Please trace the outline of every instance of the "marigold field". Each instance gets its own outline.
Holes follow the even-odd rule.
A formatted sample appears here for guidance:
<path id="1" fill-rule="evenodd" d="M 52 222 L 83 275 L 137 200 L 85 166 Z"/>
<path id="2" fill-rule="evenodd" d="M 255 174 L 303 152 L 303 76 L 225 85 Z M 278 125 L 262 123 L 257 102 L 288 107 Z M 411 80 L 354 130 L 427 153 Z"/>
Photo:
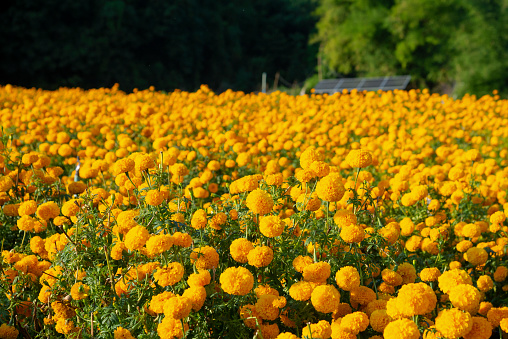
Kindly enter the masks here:
<path id="1" fill-rule="evenodd" d="M 423 91 L 372 92 L 293 96 L 280 92 L 259 95 L 228 91 L 219 95 L 204 86 L 194 93 L 179 91 L 164 93 L 150 89 L 126 94 L 116 87 L 92 90 L 62 88 L 54 91 L 0 86 L 0 233 L 2 237 L 0 280 L 0 338 L 311 338 L 464 339 L 501 338 L 508 329 L 508 230 L 506 218 L 508 207 L 508 102 L 496 95 L 456 99 Z"/>

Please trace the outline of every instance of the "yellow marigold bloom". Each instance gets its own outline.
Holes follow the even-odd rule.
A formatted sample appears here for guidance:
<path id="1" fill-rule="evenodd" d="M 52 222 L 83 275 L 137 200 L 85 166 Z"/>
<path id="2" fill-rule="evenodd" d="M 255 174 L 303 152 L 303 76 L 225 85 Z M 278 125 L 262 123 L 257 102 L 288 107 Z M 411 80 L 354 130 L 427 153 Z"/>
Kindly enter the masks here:
<path id="1" fill-rule="evenodd" d="M 328 164 L 322 161 L 315 161 L 311 164 L 310 169 L 310 170 L 314 172 L 317 176 L 321 178 L 327 176 L 330 172 L 330 168 Z"/>
<path id="2" fill-rule="evenodd" d="M 122 259 L 123 251 L 127 250 L 124 243 L 120 241 L 121 242 L 118 242 L 112 247 L 110 256 L 115 260 L 120 260 Z"/>
<path id="3" fill-rule="evenodd" d="M 155 313 L 159 314 L 164 312 L 163 307 L 166 301 L 171 298 L 175 297 L 174 293 L 167 291 L 165 291 L 161 293 L 153 296 L 150 301 L 149 306 L 149 310 Z"/>
<path id="4" fill-rule="evenodd" d="M 315 324 L 309 324 L 306 326 L 302 328 L 302 339 L 308 339 L 312 338 L 315 339 L 319 338 L 326 339 L 331 337 L 332 333 L 331 324 L 324 320 L 322 320 Z"/>
<path id="5" fill-rule="evenodd" d="M 279 292 L 278 291 L 267 284 L 264 285 L 260 285 L 253 290 L 258 298 L 262 295 L 269 294 L 277 296 L 279 296 Z"/>
<path id="6" fill-rule="evenodd" d="M 246 205 L 252 213 L 263 215 L 267 214 L 271 212 L 274 205 L 273 199 L 269 193 L 261 189 L 257 189 L 251 192 L 250 192 L 246 199 Z"/>
<path id="7" fill-rule="evenodd" d="M 179 282 L 183 277 L 185 271 L 183 266 L 177 262 L 173 262 L 161 267 L 157 268 L 157 271 L 153 275 L 155 281 L 162 287 L 171 286 Z"/>
<path id="8" fill-rule="evenodd" d="M 294 259 L 292 263 L 295 270 L 301 273 L 304 271 L 305 267 L 313 263 L 313 259 L 311 258 L 312 257 L 299 255 Z"/>
<path id="9" fill-rule="evenodd" d="M 203 286 L 203 287 L 207 285 L 211 282 L 211 276 L 208 270 L 201 270 L 197 273 L 191 273 L 187 279 L 187 284 L 190 286 Z"/>
<path id="10" fill-rule="evenodd" d="M 158 206 L 162 204 L 162 203 L 165 199 L 167 194 L 165 192 L 157 190 L 149 190 L 146 195 L 145 197 L 145 201 L 148 205 L 153 206 Z"/>
<path id="11" fill-rule="evenodd" d="M 79 300 L 84 299 L 88 297 L 90 292 L 90 287 L 87 285 L 80 282 L 77 282 L 72 286 L 71 291 L 71 295 L 74 300 Z"/>
<path id="12" fill-rule="evenodd" d="M 266 246 L 258 246 L 253 249 L 247 254 L 248 264 L 259 268 L 261 267 L 265 267 L 269 265 L 273 259 L 273 251 L 270 247 Z"/>
<path id="13" fill-rule="evenodd" d="M 260 232 L 265 236 L 270 238 L 279 236 L 284 232 L 285 223 L 277 216 L 262 216 L 260 219 L 259 226 Z"/>
<path id="14" fill-rule="evenodd" d="M 175 319 L 182 319 L 187 317 L 192 309 L 192 301 L 188 298 L 184 296 L 180 296 L 176 296 L 168 299 L 164 304 L 163 308 L 165 316 Z"/>
<path id="15" fill-rule="evenodd" d="M 191 246 L 193 242 L 192 237 L 188 234 L 187 233 L 175 232 L 172 236 L 173 240 L 173 244 L 176 246 L 185 247 L 183 248 L 189 247 Z"/>
<path id="16" fill-rule="evenodd" d="M 130 331 L 121 327 L 117 327 L 114 332 L 114 339 L 135 339 L 132 335 Z"/>
<path id="17" fill-rule="evenodd" d="M 443 292 L 448 294 L 452 288 L 460 284 L 467 284 L 472 285 L 472 280 L 466 271 L 458 269 L 453 269 L 443 273 L 438 279 L 438 283 L 439 287 Z"/>
<path id="18" fill-rule="evenodd" d="M 490 215 L 490 219 L 489 219 L 492 224 L 502 224 L 506 220 L 506 216 L 504 212 L 502 211 L 498 211 Z"/>
<path id="19" fill-rule="evenodd" d="M 396 227 L 393 225 L 389 224 L 384 227 L 383 227 L 377 231 L 389 244 L 393 245 L 398 239 L 400 234 L 400 230 Z"/>
<path id="20" fill-rule="evenodd" d="M 153 235 L 147 240 L 146 245 L 147 252 L 150 257 L 160 254 L 170 249 L 173 244 L 173 240 L 171 235 L 167 234 L 161 234 L 157 235 Z"/>
<path id="21" fill-rule="evenodd" d="M 254 329 L 258 328 L 257 323 L 261 324 L 262 323 L 262 319 L 261 318 L 257 312 L 255 306 L 251 304 L 250 304 L 242 306 L 239 310 L 240 317 L 243 320 L 245 325 L 250 328 Z"/>
<path id="22" fill-rule="evenodd" d="M 205 288 L 202 286 L 192 286 L 187 289 L 186 289 L 182 295 L 184 297 L 186 297 L 190 299 L 192 303 L 192 309 L 195 311 L 199 311 L 203 305 L 207 296 Z"/>
<path id="23" fill-rule="evenodd" d="M 507 318 L 503 318 L 500 322 L 500 326 L 503 332 L 508 333 L 508 316 Z M 474 317 L 473 320 L 474 322 L 475 318 L 478 318 L 484 320 L 484 318 L 478 317 Z M 485 337 L 486 338 L 490 338 L 490 333 L 489 336 Z M 474 329 L 474 323 L 473 325 L 473 331 Z M 488 333 L 488 331 L 485 332 Z M 489 324 L 490 326 L 490 323 Z"/>
<path id="24" fill-rule="evenodd" d="M 305 301 L 310 299 L 313 289 L 313 288 L 312 284 L 306 281 L 301 281 L 296 283 L 295 283 L 290 287 L 289 292 L 290 296 L 294 299 L 300 301 Z"/>
<path id="25" fill-rule="evenodd" d="M 319 312 L 326 313 L 330 313 L 335 311 L 340 303 L 340 294 L 338 290 L 332 285 L 321 285 L 314 288 L 311 295 L 311 302 L 315 309 Z"/>
<path id="26" fill-rule="evenodd" d="M 481 155 L 479 151 L 475 149 L 470 149 L 472 150 L 469 150 L 465 153 L 464 153 L 463 157 L 465 161 L 473 162 L 474 161 L 478 161 L 481 159 Z"/>
<path id="27" fill-rule="evenodd" d="M 140 172 L 155 167 L 155 163 L 151 156 L 147 154 L 140 154 L 136 156 L 135 161 L 135 169 Z"/>
<path id="28" fill-rule="evenodd" d="M 357 218 L 355 214 L 350 210 L 349 210 L 341 209 L 343 210 L 338 210 L 335 214 L 333 218 L 337 226 L 341 228 L 346 227 L 352 225 L 356 225 L 357 223 Z"/>
<path id="29" fill-rule="evenodd" d="M 72 182 L 67 185 L 67 192 L 72 195 L 75 194 L 79 194 L 83 193 L 86 189 L 87 188 L 86 184 L 80 181 L 76 182 Z"/>
<path id="30" fill-rule="evenodd" d="M 189 170 L 184 164 L 180 163 L 175 163 L 177 164 L 172 165 L 170 169 L 171 173 L 174 175 L 178 177 L 182 177 L 188 174 L 189 174 Z"/>
<path id="31" fill-rule="evenodd" d="M 282 332 L 284 333 L 280 333 L 276 338 L 277 339 L 299 339 L 295 334 L 288 332 Z"/>
<path id="32" fill-rule="evenodd" d="M 499 326 L 502 319 L 507 318 L 508 318 L 508 307 L 497 307 L 499 308 L 492 307 L 487 313 L 487 318 L 491 325 L 495 328 Z"/>
<path id="33" fill-rule="evenodd" d="M 126 247 L 131 250 L 138 250 L 142 248 L 146 243 L 150 236 L 150 234 L 147 229 L 143 226 L 135 226 L 126 234 L 124 242 Z"/>
<path id="34" fill-rule="evenodd" d="M 331 267 L 329 263 L 325 262 L 317 262 L 306 266 L 303 271 L 303 277 L 305 281 L 321 283 L 326 281 L 330 276 L 331 274 Z"/>
<path id="35" fill-rule="evenodd" d="M 117 160 L 113 167 L 115 168 L 114 173 L 117 175 L 121 173 L 129 172 L 135 169 L 135 161 L 129 158 L 123 158 L 118 160 Z"/>
<path id="36" fill-rule="evenodd" d="M 403 280 L 403 284 L 414 283 L 416 280 L 417 275 L 415 267 L 411 264 L 406 262 L 399 265 L 396 272 L 401 276 Z"/>
<path id="37" fill-rule="evenodd" d="M 279 335 L 280 331 L 278 326 L 276 323 L 272 324 L 266 324 L 262 323 L 260 326 L 260 331 L 263 338 L 270 339 L 274 339 Z"/>
<path id="38" fill-rule="evenodd" d="M 396 272 L 392 270 L 388 269 L 384 269 L 381 273 L 381 274 L 383 281 L 390 285 L 394 286 L 398 286 L 402 284 L 402 277 Z"/>
<path id="39" fill-rule="evenodd" d="M 478 289 L 482 292 L 486 292 L 490 290 L 494 287 L 494 283 L 492 279 L 489 275 L 482 275 L 484 276 L 480 276 L 477 281 L 477 285 Z"/>
<path id="40" fill-rule="evenodd" d="M 435 320 L 435 324 L 436 328 L 444 337 L 452 339 L 459 338 L 464 336 L 468 334 L 471 330 L 473 325 L 473 321 L 471 316 L 468 312 L 464 312 L 456 308 L 442 310 L 438 315 Z"/>
<path id="41" fill-rule="evenodd" d="M 73 333 L 78 331 L 78 328 L 76 328 L 73 321 L 59 318 L 61 319 L 57 319 L 55 330 L 59 333 L 64 334 L 68 334 Z"/>
<path id="42" fill-rule="evenodd" d="M 321 206 L 321 200 L 314 194 L 311 196 L 305 194 L 301 194 L 297 199 L 296 204 L 297 209 L 300 211 L 304 210 L 313 211 L 317 211 Z"/>
<path id="43" fill-rule="evenodd" d="M 358 337 L 357 336 L 351 333 L 344 331 L 340 328 L 340 320 L 335 320 L 335 321 L 331 323 L 332 335 L 331 334 L 332 339 L 355 339 Z"/>
<path id="44" fill-rule="evenodd" d="M 492 333 L 492 326 L 488 320 L 486 318 L 482 317 L 472 317 L 472 321 L 473 323 L 472 328 L 467 334 L 462 337 L 465 339 L 488 339 L 491 337 Z"/>
<path id="45" fill-rule="evenodd" d="M 56 217 L 60 214 L 60 208 L 55 202 L 51 201 L 39 205 L 36 212 L 38 217 L 43 220 L 47 221 Z"/>
<path id="46" fill-rule="evenodd" d="M 191 226 L 196 229 L 202 229 L 206 227 L 207 223 L 207 215 L 206 211 L 202 209 L 197 209 L 194 213 L 191 220 Z"/>
<path id="47" fill-rule="evenodd" d="M 415 226 L 412 220 L 408 217 L 406 217 L 400 221 L 401 235 L 405 236 L 409 236 L 413 233 Z"/>
<path id="48" fill-rule="evenodd" d="M 363 312 L 355 312 L 345 315 L 342 319 L 340 325 L 341 329 L 345 331 L 356 335 L 366 330 L 369 324 L 369 319 L 368 315 Z"/>
<path id="49" fill-rule="evenodd" d="M 321 160 L 321 156 L 323 156 L 318 152 L 317 152 L 315 148 L 311 146 L 311 147 L 306 148 L 304 152 L 300 155 L 300 166 L 304 169 L 309 169 L 314 161 L 318 161 Z"/>
<path id="50" fill-rule="evenodd" d="M 365 231 L 361 226 L 355 225 L 349 225 L 351 226 L 344 227 L 341 229 L 340 236 L 346 243 L 359 243 L 363 241 L 365 239 L 366 235 Z"/>
<path id="51" fill-rule="evenodd" d="M 338 173 L 331 173 L 321 179 L 317 184 L 316 188 L 316 192 L 319 198 L 325 201 L 334 202 L 341 200 L 345 192 L 345 188 L 342 182 L 341 177 Z"/>
<path id="52" fill-rule="evenodd" d="M 220 281 L 221 287 L 226 293 L 234 295 L 245 295 L 249 293 L 252 289 L 254 285 L 254 277 L 251 272 L 247 269 L 243 267 L 229 267 L 221 273 L 220 277 Z"/>
<path id="53" fill-rule="evenodd" d="M 274 301 L 278 300 L 278 296 L 267 294 L 269 295 L 261 295 L 255 305 L 256 311 L 262 319 L 267 320 L 273 321 L 279 317 L 279 308 L 274 305 Z"/>
<path id="54" fill-rule="evenodd" d="M 0 176 L 0 192 L 7 192 L 14 186 L 14 182 L 10 177 L 6 176 L 2 176 L 1 178 Z"/>
<path id="55" fill-rule="evenodd" d="M 18 212 L 19 216 L 30 215 L 34 214 L 37 210 L 37 202 L 33 200 L 29 200 L 20 204 L 20 205 L 18 208 Z"/>
<path id="56" fill-rule="evenodd" d="M 297 171 L 295 175 L 295 178 L 301 183 L 307 183 L 311 181 L 313 179 L 317 177 L 317 175 L 314 171 L 309 168 L 310 169 L 305 169 Z"/>
<path id="57" fill-rule="evenodd" d="M 203 247 L 195 248 L 190 255 L 191 262 L 195 264 L 196 268 L 205 270 L 215 268 L 218 266 L 219 260 L 219 255 L 215 249 L 215 248 L 208 246 Z"/>
<path id="58" fill-rule="evenodd" d="M 440 270 L 439 269 L 435 267 L 430 267 L 432 268 L 424 268 L 419 274 L 421 280 L 425 282 L 430 282 L 438 280 L 438 279 L 441 274 Z"/>
<path id="59" fill-rule="evenodd" d="M 406 318 L 402 319 L 395 320 L 389 323 L 385 328 L 383 332 L 383 338 L 388 339 L 420 339 L 420 333 L 416 324 L 412 321 Z"/>
<path id="60" fill-rule="evenodd" d="M 358 271 L 355 267 L 351 266 L 346 266 L 341 268 L 336 272 L 335 279 L 339 288 L 346 291 L 350 291 L 355 288 L 360 286 L 360 276 Z"/>
<path id="61" fill-rule="evenodd" d="M 26 232 L 33 232 L 36 226 L 39 222 L 38 220 L 28 215 L 24 215 L 19 219 L 17 221 L 17 225 L 18 229 L 19 229 Z"/>
<path id="62" fill-rule="evenodd" d="M 168 316 L 165 316 L 162 320 L 157 326 L 157 332 L 161 339 L 167 339 L 182 338 L 184 334 L 184 330 L 186 333 L 188 330 L 188 325 L 185 323 L 183 327 L 181 321 Z"/>
<path id="63" fill-rule="evenodd" d="M 246 263 L 248 260 L 248 254 L 254 247 L 252 243 L 248 240 L 244 238 L 238 238 L 233 241 L 230 246 L 230 253 L 233 259 L 238 262 L 241 263 Z"/>
<path id="64" fill-rule="evenodd" d="M 489 310 L 492 309 L 493 306 L 492 303 L 488 302 L 481 302 L 480 305 L 478 312 L 480 314 L 484 316 L 487 316 Z"/>
<path id="65" fill-rule="evenodd" d="M 373 290 L 366 286 L 357 286 L 359 287 L 354 287 L 350 292 L 350 300 L 354 302 L 356 302 L 361 305 L 366 305 L 373 301 L 374 300 L 376 300 L 376 294 Z"/>
<path id="66" fill-rule="evenodd" d="M 364 168 L 368 166 L 372 163 L 372 154 L 368 151 L 361 149 L 356 149 L 358 150 L 354 150 L 350 151 L 345 160 L 348 165 L 353 168 Z"/>
<path id="67" fill-rule="evenodd" d="M 78 199 L 71 199 L 63 204 L 62 207 L 62 214 L 65 216 L 70 217 L 75 216 L 79 212 L 80 208 L 83 204 L 84 200 L 80 198 Z"/>
<path id="68" fill-rule="evenodd" d="M 410 252 L 415 252 L 421 248 L 421 246 L 423 239 L 422 237 L 417 235 L 413 235 L 407 240 L 405 244 L 405 248 Z"/>
<path id="69" fill-rule="evenodd" d="M 437 302 L 437 298 L 434 292 L 430 286 L 424 283 L 411 283 L 402 286 L 398 292 L 397 301 L 397 308 L 399 313 L 407 317 L 411 317 L 415 315 L 423 315 L 431 312 L 436 306 Z"/>
<path id="70" fill-rule="evenodd" d="M 373 330 L 377 332 L 381 332 L 382 333 L 386 327 L 392 320 L 392 318 L 387 314 L 386 310 L 382 309 L 378 310 L 373 311 L 370 317 L 369 322 Z"/>
<path id="71" fill-rule="evenodd" d="M 488 259 L 488 253 L 483 248 L 473 247 L 469 249 L 464 254 L 464 259 L 470 263 L 474 266 L 478 266 L 482 265 L 486 263 Z"/>

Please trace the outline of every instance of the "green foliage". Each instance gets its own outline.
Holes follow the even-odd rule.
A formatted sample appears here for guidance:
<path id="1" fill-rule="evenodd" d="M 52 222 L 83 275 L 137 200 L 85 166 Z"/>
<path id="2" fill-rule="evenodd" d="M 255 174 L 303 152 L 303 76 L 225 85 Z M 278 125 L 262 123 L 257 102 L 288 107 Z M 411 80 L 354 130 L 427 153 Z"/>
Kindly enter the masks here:
<path id="1" fill-rule="evenodd" d="M 342 1 L 332 0 L 323 0 L 317 11 L 320 17 L 316 39 L 322 43 L 325 64 L 332 69 L 349 76 L 376 76 L 402 74 L 411 74 L 415 86 L 436 89 L 444 85 L 454 86 L 454 94 L 462 96 L 467 93 L 482 95 L 489 93 L 494 89 L 504 90 L 507 86 L 508 58 L 508 41 L 503 34 L 506 28 L 507 3 L 502 0 L 491 1 L 423 0 L 372 1 L 364 0 Z"/>
<path id="2" fill-rule="evenodd" d="M 308 38 L 315 25 L 315 19 L 312 15 L 315 5 L 313 0 L 239 1 L 174 1 L 96 0 L 84 1 L 7 1 L 0 12 L 0 42 L 2 49 L 0 60 L 0 83 L 40 87 L 51 89 L 62 86 L 90 88 L 120 84 L 122 89 L 147 88 L 151 85 L 167 91 L 175 89 L 195 90 L 203 83 L 220 92 L 229 88 L 249 91 L 258 89 L 262 71 L 272 75 L 279 71 L 288 79 L 302 81 L 310 74 L 315 63 L 311 49 L 307 47 Z"/>

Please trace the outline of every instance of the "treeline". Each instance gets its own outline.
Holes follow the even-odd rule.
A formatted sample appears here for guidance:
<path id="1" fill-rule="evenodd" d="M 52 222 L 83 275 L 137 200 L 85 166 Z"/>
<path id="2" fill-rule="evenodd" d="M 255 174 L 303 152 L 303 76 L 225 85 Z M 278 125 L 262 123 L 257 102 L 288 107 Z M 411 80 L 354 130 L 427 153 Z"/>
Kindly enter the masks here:
<path id="1" fill-rule="evenodd" d="M 317 4 L 312 0 L 216 0 L 212 1 L 200 0 L 92 0 L 80 1 L 58 0 L 6 0 L 0 6 L 0 83 L 51 89 L 62 86 L 90 88 L 104 86 L 109 87 L 116 83 L 124 90 L 154 86 L 158 89 L 169 91 L 175 89 L 194 90 L 205 83 L 215 90 L 220 91 L 230 88 L 247 91 L 259 90 L 262 72 L 267 72 L 272 78 L 277 72 L 290 81 L 303 81 L 314 73 L 316 48 L 309 47 L 308 41 L 317 21 L 313 14 Z"/>
<path id="2" fill-rule="evenodd" d="M 508 0 L 353 0 L 347 1 L 321 0 L 318 11 L 319 17 L 317 40 L 321 42 L 321 54 L 324 72 L 350 75 L 375 76 L 399 74 L 412 74 L 413 86 L 430 88 L 435 90 L 451 92 L 458 96 L 468 93 L 480 95 L 491 93 L 493 89 L 498 89 L 504 96 L 508 95 Z"/>
<path id="3" fill-rule="evenodd" d="M 153 85 L 158 89 L 170 91 L 174 89 L 194 90 L 204 83 L 219 92 L 229 88 L 246 91 L 260 90 L 262 73 L 266 71 L 270 84 L 277 73 L 286 86 L 307 81 L 307 89 L 320 78 L 334 77 L 377 76 L 408 74 L 412 76 L 412 87 L 423 87 L 460 96 L 466 93 L 481 95 L 498 89 L 503 96 L 508 96 L 508 28 L 508 0 L 234 0 L 170 0 L 89 0 L 85 1 L 53 0 L 5 0 L 0 3 L 0 83 L 51 89 L 62 86 L 90 88 L 120 84 L 121 89 L 146 88 Z"/>

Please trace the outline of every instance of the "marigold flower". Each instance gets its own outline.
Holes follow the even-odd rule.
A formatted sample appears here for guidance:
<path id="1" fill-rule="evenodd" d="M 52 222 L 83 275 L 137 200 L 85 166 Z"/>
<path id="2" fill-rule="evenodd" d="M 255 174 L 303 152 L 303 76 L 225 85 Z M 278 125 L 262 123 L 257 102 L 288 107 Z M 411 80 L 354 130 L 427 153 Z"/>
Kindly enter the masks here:
<path id="1" fill-rule="evenodd" d="M 258 188 L 251 192 L 249 194 L 246 199 L 246 205 L 252 213 L 263 215 L 267 214 L 271 212 L 274 205 L 273 199 L 269 193 L 263 190 Z"/>
<path id="2" fill-rule="evenodd" d="M 332 202 L 340 201 L 344 195 L 345 191 L 345 188 L 342 182 L 341 177 L 338 173 L 331 173 L 321 179 L 317 184 L 316 188 L 316 192 L 319 198 L 325 201 Z"/>
<path id="3" fill-rule="evenodd" d="M 313 282 L 321 283 L 326 281 L 330 277 L 331 273 L 331 267 L 329 263 L 325 262 L 318 262 L 306 266 L 303 270 L 303 277 L 306 281 Z"/>
<path id="4" fill-rule="evenodd" d="M 192 300 L 184 296 L 178 296 L 170 298 L 165 302 L 163 308 L 165 317 L 170 317 L 174 319 L 181 319 L 185 318 L 189 315 L 193 305 Z"/>
<path id="5" fill-rule="evenodd" d="M 184 297 L 186 297 L 190 299 L 192 303 L 192 309 L 195 311 L 199 311 L 203 305 L 207 296 L 205 288 L 202 286 L 192 286 L 187 289 L 186 289 L 182 295 Z"/>
<path id="6" fill-rule="evenodd" d="M 90 292 L 90 287 L 87 285 L 80 282 L 77 282 L 72 286 L 71 291 L 71 295 L 74 300 L 79 300 L 84 299 L 88 297 Z"/>
<path id="7" fill-rule="evenodd" d="M 38 217 L 43 220 L 47 221 L 56 217 L 60 214 L 60 209 L 58 205 L 54 202 L 53 201 L 49 201 L 38 206 L 37 210 L 36 212 Z"/>
<path id="8" fill-rule="evenodd" d="M 202 209 L 197 209 L 194 213 L 191 220 L 191 226 L 195 229 L 202 229 L 206 227 L 207 223 L 207 215 L 206 211 Z"/>
<path id="9" fill-rule="evenodd" d="M 261 295 L 255 305 L 256 311 L 262 319 L 267 320 L 273 321 L 279 317 L 279 308 L 274 305 L 274 301 L 275 301 L 280 297 L 270 294 Z"/>
<path id="10" fill-rule="evenodd" d="M 243 320 L 245 325 L 250 328 L 255 329 L 259 326 L 256 325 L 262 323 L 262 319 L 261 318 L 257 312 L 255 306 L 251 304 L 250 304 L 242 306 L 239 310 L 240 318 Z"/>
<path id="11" fill-rule="evenodd" d="M 352 266 L 345 266 L 340 269 L 336 272 L 335 279 L 339 288 L 346 291 L 350 291 L 355 288 L 360 286 L 360 276 L 357 269 Z"/>
<path id="12" fill-rule="evenodd" d="M 161 205 L 164 200 L 166 199 L 167 195 L 165 192 L 157 190 L 149 190 L 146 195 L 145 197 L 145 201 L 148 205 L 153 206 L 157 206 Z"/>
<path id="13" fill-rule="evenodd" d="M 340 325 L 341 329 L 345 331 L 356 335 L 366 330 L 369 324 L 369 317 L 363 312 L 356 312 L 345 315 L 342 319 Z"/>
<path id="14" fill-rule="evenodd" d="M 430 286 L 424 283 L 409 283 L 411 284 L 406 284 L 401 287 L 398 293 L 397 300 L 397 311 L 406 317 L 411 317 L 415 315 L 423 315 L 431 312 L 436 306 L 437 302 L 437 298 L 434 292 Z"/>
<path id="15" fill-rule="evenodd" d="M 1 178 L 0 176 L 0 192 L 7 192 L 14 186 L 14 182 L 13 181 L 10 177 L 6 176 L 2 176 Z"/>
<path id="16" fill-rule="evenodd" d="M 315 309 L 319 312 L 326 313 L 330 313 L 336 310 L 340 302 L 340 294 L 338 290 L 332 285 L 321 285 L 314 288 L 311 295 L 311 302 Z"/>
<path id="17" fill-rule="evenodd" d="M 452 339 L 459 338 L 464 336 L 468 334 L 471 330 L 473 325 L 473 321 L 471 316 L 468 312 L 464 312 L 456 308 L 443 310 L 439 313 L 435 320 L 435 324 L 436 328 L 444 337 Z"/>
<path id="18" fill-rule="evenodd" d="M 352 225 L 356 225 L 357 223 L 357 218 L 355 214 L 350 210 L 341 209 L 343 210 L 338 210 L 333 217 L 334 221 L 338 227 L 343 228 Z"/>
<path id="19" fill-rule="evenodd" d="M 299 255 L 294 259 L 292 263 L 295 270 L 301 273 L 304 271 L 305 267 L 313 263 L 313 259 L 311 258 L 312 257 Z"/>
<path id="20" fill-rule="evenodd" d="M 178 319 L 175 319 L 166 315 L 162 320 L 157 326 L 157 332 L 161 339 L 167 339 L 182 338 L 184 335 L 184 331 L 187 332 L 188 328 L 187 323 L 182 326 L 182 322 Z"/>
<path id="21" fill-rule="evenodd" d="M 430 267 L 432 268 L 425 268 L 419 273 L 421 281 L 428 282 L 436 281 L 439 277 L 441 274 L 440 270 L 439 269 L 435 267 Z"/>
<path id="22" fill-rule="evenodd" d="M 154 235 L 149 238 L 146 243 L 147 254 L 151 257 L 158 255 L 170 249 L 173 245 L 173 239 L 171 235 L 167 234 L 161 234 L 157 235 Z"/>
<path id="23" fill-rule="evenodd" d="M 37 202 L 33 200 L 29 200 L 20 204 L 20 205 L 18 208 L 18 212 L 19 216 L 30 215 L 34 214 L 37 210 Z"/>
<path id="24" fill-rule="evenodd" d="M 380 310 L 376 310 L 372 312 L 369 322 L 373 330 L 377 332 L 381 332 L 382 333 L 386 327 L 392 320 L 392 318 L 387 314 L 386 310 L 382 309 Z"/>
<path id="25" fill-rule="evenodd" d="M 467 339 L 487 339 L 491 338 L 492 332 L 492 326 L 490 322 L 486 318 L 482 317 L 472 317 L 472 323 L 473 321 L 472 329 L 462 338 Z M 506 328 L 502 330 L 506 332 Z M 507 319 L 508 321 L 508 318 L 504 318 Z"/>
<path id="26" fill-rule="evenodd" d="M 251 272 L 247 269 L 243 267 L 229 267 L 221 273 L 220 278 L 220 283 L 222 288 L 226 293 L 234 295 L 245 295 L 249 293 L 252 289 L 254 284 L 254 278 Z"/>
<path id="27" fill-rule="evenodd" d="M 260 232 L 265 236 L 270 238 L 279 236 L 284 232 L 285 223 L 277 216 L 262 216 L 260 219 L 259 226 Z"/>
<path id="28" fill-rule="evenodd" d="M 262 323 L 260 326 L 260 331 L 263 338 L 270 339 L 274 339 L 279 335 L 280 331 L 278 326 L 276 323 L 272 324 L 266 324 Z"/>
<path id="29" fill-rule="evenodd" d="M 217 267 L 219 260 L 219 256 L 216 250 L 212 247 L 208 246 L 203 247 L 195 248 L 190 255 L 191 262 L 195 264 L 196 268 L 205 270 L 210 269 Z"/>
<path id="30" fill-rule="evenodd" d="M 402 284 L 402 277 L 396 272 L 392 270 L 388 269 L 384 269 L 381 273 L 381 274 L 383 281 L 390 285 L 394 286 L 398 286 Z"/>
<path id="31" fill-rule="evenodd" d="M 312 284 L 306 281 L 301 281 L 296 283 L 295 283 L 290 287 L 289 291 L 289 295 L 294 299 L 300 301 L 305 301 L 310 299 L 312 294 L 313 288 Z"/>
<path id="32" fill-rule="evenodd" d="M 153 296 L 150 301 L 149 306 L 149 310 L 155 313 L 159 314 L 164 312 L 163 308 L 166 301 L 171 298 L 175 297 L 175 294 L 169 291 L 165 291 L 163 292 Z"/>
<path id="33" fill-rule="evenodd" d="M 261 267 L 265 267 L 269 265 L 273 259 L 273 251 L 270 247 L 266 246 L 258 246 L 253 249 L 249 251 L 248 255 L 247 253 L 248 264 L 259 268 Z"/>
<path id="34" fill-rule="evenodd" d="M 117 160 L 115 164 L 114 163 L 115 170 L 115 174 L 119 175 L 118 174 L 132 171 L 135 167 L 135 161 L 129 158 L 124 158 Z"/>
<path id="35" fill-rule="evenodd" d="M 331 337 L 332 333 L 331 324 L 324 320 L 322 320 L 315 324 L 309 324 L 306 326 L 302 328 L 302 338 L 308 339 L 313 338 L 321 338 L 326 339 Z"/>
<path id="36" fill-rule="evenodd" d="M 142 248 L 146 243 L 150 236 L 150 234 L 147 229 L 143 226 L 136 226 L 129 230 L 125 237 L 124 242 L 127 249 L 134 250 L 138 250 Z"/>
<path id="37" fill-rule="evenodd" d="M 376 299 L 376 294 L 373 290 L 366 286 L 358 286 L 350 290 L 350 300 L 354 302 L 356 302 L 361 305 L 366 305 L 372 301 Z"/>
<path id="38" fill-rule="evenodd" d="M 448 294 L 454 286 L 461 284 L 467 284 L 472 285 L 472 280 L 470 276 L 465 271 L 458 269 L 453 269 L 443 273 L 438 279 L 438 283 L 439 287 L 443 292 Z"/>
<path id="39" fill-rule="evenodd" d="M 176 246 L 178 246 L 186 248 L 191 246 L 193 242 L 192 237 L 188 234 L 187 233 L 175 232 L 172 236 L 173 240 L 173 244 Z"/>
<path id="40" fill-rule="evenodd" d="M 184 272 L 184 268 L 179 262 L 173 262 L 159 268 L 158 267 L 156 272 L 153 275 L 155 281 L 162 287 L 171 286 L 179 282 L 183 278 Z"/>
<path id="41" fill-rule="evenodd" d="M 487 318 L 491 325 L 495 328 L 499 326 L 502 319 L 507 318 L 508 318 L 508 307 L 492 307 L 487 313 Z"/>
<path id="42" fill-rule="evenodd" d="M 114 339 L 135 339 L 132 335 L 130 331 L 126 329 L 121 327 L 117 327 L 114 332 Z"/>
<path id="43" fill-rule="evenodd" d="M 416 324 L 412 321 L 408 319 L 403 318 L 403 319 L 394 320 L 388 324 L 385 328 L 383 332 L 383 337 L 387 339 L 416 339 L 420 338 L 420 333 Z"/>
<path id="44" fill-rule="evenodd" d="M 358 150 L 354 150 L 350 151 L 345 160 L 348 165 L 353 168 L 364 168 L 368 166 L 372 163 L 372 154 L 369 152 L 365 150 L 361 149 L 356 149 Z"/>
<path id="45" fill-rule="evenodd" d="M 359 243 L 363 241 L 365 239 L 366 235 L 365 231 L 361 226 L 355 225 L 349 225 L 351 226 L 344 227 L 341 229 L 340 236 L 346 243 Z"/>
<path id="46" fill-rule="evenodd" d="M 304 152 L 300 155 L 300 166 L 304 169 L 309 169 L 313 162 L 321 160 L 321 156 L 323 156 L 318 152 L 317 152 L 315 148 L 311 146 L 311 147 L 306 148 Z"/>
<path id="47" fill-rule="evenodd" d="M 477 285 L 478 289 L 482 292 L 486 292 L 490 290 L 494 287 L 494 283 L 491 277 L 487 275 L 482 275 L 484 276 L 480 276 L 477 281 Z"/>
<path id="48" fill-rule="evenodd" d="M 470 263 L 474 266 L 480 266 L 486 263 L 488 259 L 488 253 L 483 248 L 473 247 L 469 249 L 464 254 L 464 259 Z"/>

